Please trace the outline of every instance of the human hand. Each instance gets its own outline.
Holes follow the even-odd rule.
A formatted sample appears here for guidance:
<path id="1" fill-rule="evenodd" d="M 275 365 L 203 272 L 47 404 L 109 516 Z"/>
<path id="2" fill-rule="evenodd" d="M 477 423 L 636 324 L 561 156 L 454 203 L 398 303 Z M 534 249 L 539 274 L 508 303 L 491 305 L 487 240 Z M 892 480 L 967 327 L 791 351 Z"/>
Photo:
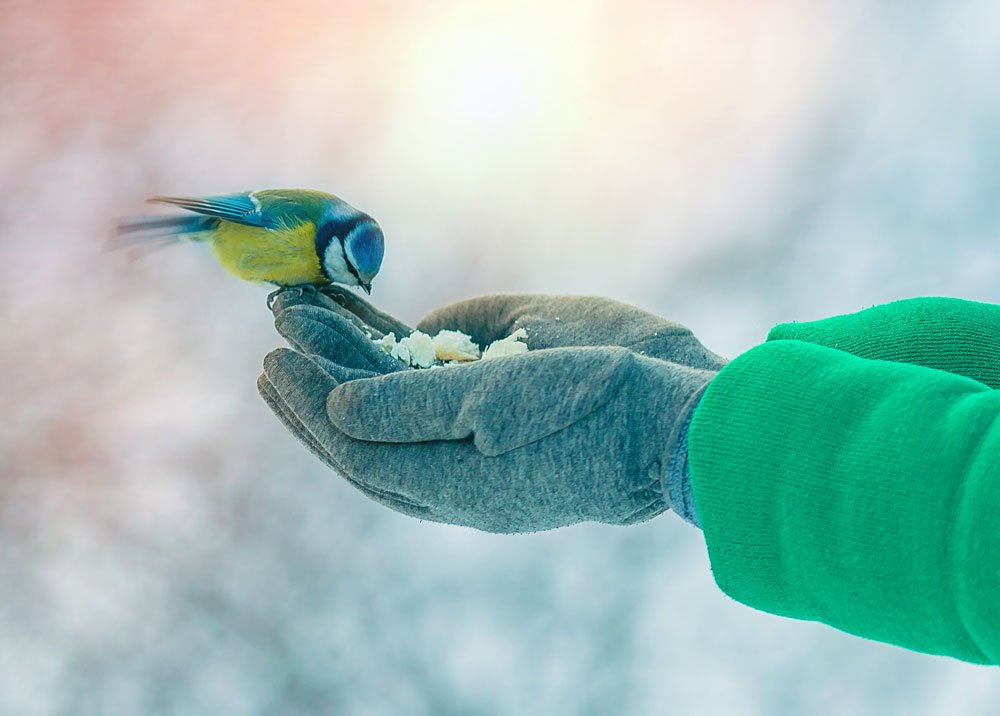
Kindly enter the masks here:
<path id="1" fill-rule="evenodd" d="M 519 328 L 527 330 L 529 350 L 535 350 L 560 347 L 617 346 L 628 348 L 637 353 L 695 368 L 718 371 L 727 361 L 705 348 L 688 328 L 630 305 L 601 297 L 530 295 L 488 295 L 456 302 L 433 311 L 418 323 L 417 328 L 432 335 L 442 329 L 459 330 L 472 336 L 473 341 L 482 346 L 506 337 Z"/>
<path id="2" fill-rule="evenodd" d="M 701 369 L 718 371 L 727 361 L 703 346 L 688 328 L 627 304 L 599 297 L 494 294 L 462 300 L 434 310 L 419 322 L 415 328 L 432 335 L 443 329 L 457 330 L 468 334 L 481 348 L 510 335 L 519 328 L 526 329 L 529 350 L 559 347 L 622 346 L 641 354 Z M 269 301 L 279 331 L 296 349 L 322 355 L 331 347 L 319 339 L 329 330 L 352 333 L 350 325 L 376 340 L 391 332 L 401 339 L 415 329 L 379 310 L 356 293 L 335 284 L 316 289 L 289 288 L 276 291 Z M 375 371 L 404 369 L 396 360 L 385 361 L 377 347 L 364 346 L 365 357 L 347 361 L 353 366 L 368 365 Z"/>
<path id="3" fill-rule="evenodd" d="M 280 349 L 269 354 L 258 385 L 264 398 L 291 431 L 319 457 L 373 499 L 408 515 L 499 532 L 535 531 L 588 520 L 624 525 L 650 518 L 670 506 L 663 487 L 680 430 L 700 394 L 723 361 L 699 344 L 687 329 L 621 304 L 601 299 L 529 297 L 489 297 L 465 301 L 435 312 L 418 325 L 431 333 L 444 327 L 468 331 L 481 345 L 524 326 L 532 352 L 512 357 L 416 371 L 385 355 L 371 340 L 390 329 L 405 334 L 409 327 L 373 309 L 359 297 L 336 288 L 331 292 L 279 292 L 272 303 L 278 329 L 298 350 Z M 622 345 L 693 362 L 685 365 L 643 355 Z M 596 345 L 602 339 L 618 345 Z"/>

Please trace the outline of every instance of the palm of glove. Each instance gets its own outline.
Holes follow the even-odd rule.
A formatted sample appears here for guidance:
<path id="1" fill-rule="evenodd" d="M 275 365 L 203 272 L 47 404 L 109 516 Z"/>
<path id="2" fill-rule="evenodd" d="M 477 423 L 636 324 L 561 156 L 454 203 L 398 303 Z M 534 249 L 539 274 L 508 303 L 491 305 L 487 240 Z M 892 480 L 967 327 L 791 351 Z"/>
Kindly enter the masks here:
<path id="1" fill-rule="evenodd" d="M 620 346 L 648 356 L 706 370 L 719 370 L 725 363 L 724 359 L 708 350 L 696 339 L 688 328 L 626 304 L 604 298 L 536 295 L 496 295 L 470 299 L 451 304 L 428 314 L 418 325 L 419 329 L 431 334 L 446 328 L 459 330 L 468 334 L 481 345 L 506 337 L 519 328 L 527 330 L 529 348 L 534 350 L 558 347 Z"/>
<path id="2" fill-rule="evenodd" d="M 371 342 L 387 331 L 405 334 L 409 328 L 351 293 L 335 288 L 318 293 L 293 290 L 278 293 L 273 302 L 278 329 L 297 350 L 280 349 L 268 355 L 259 384 L 262 395 L 286 426 L 317 455 L 373 499 L 409 515 L 497 532 L 535 531 L 587 520 L 625 524 L 647 519 L 669 507 L 661 485 L 680 423 L 722 362 L 698 343 L 687 329 L 623 305 L 599 299 L 527 297 L 489 297 L 461 302 L 434 312 L 418 325 L 429 333 L 447 327 L 467 332 L 482 345 L 524 327 L 533 352 L 513 357 L 418 371 L 404 368 Z M 643 355 L 639 352 L 691 360 L 683 365 Z"/>
<path id="3" fill-rule="evenodd" d="M 510 335 L 520 327 L 528 333 L 528 346 L 532 350 L 560 347 L 621 346 L 641 354 L 695 368 L 718 371 L 727 361 L 703 346 L 688 328 L 626 304 L 604 298 L 536 295 L 492 295 L 455 302 L 431 312 L 417 324 L 417 329 L 432 335 L 443 329 L 458 330 L 468 334 L 482 347 Z M 279 332 L 295 346 L 311 353 L 310 348 L 328 348 L 320 336 L 329 330 L 342 331 L 349 325 L 377 340 L 391 331 L 399 338 L 413 331 L 412 327 L 380 311 L 356 294 L 339 286 L 331 285 L 318 290 L 291 288 L 276 292 L 269 301 Z M 397 361 L 374 356 L 377 349 L 373 347 L 373 357 L 347 359 L 352 366 L 367 365 L 382 372 L 403 369 Z M 312 322 L 314 331 L 302 330 L 305 322 Z M 311 336 L 319 342 L 319 346 L 309 340 Z"/>

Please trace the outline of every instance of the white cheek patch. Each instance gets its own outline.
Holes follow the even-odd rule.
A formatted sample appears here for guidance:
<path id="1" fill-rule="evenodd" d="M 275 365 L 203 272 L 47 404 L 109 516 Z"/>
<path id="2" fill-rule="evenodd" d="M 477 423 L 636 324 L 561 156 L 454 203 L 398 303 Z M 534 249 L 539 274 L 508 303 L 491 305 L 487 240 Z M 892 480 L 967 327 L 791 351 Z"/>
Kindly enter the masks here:
<path id="1" fill-rule="evenodd" d="M 344 257 L 340 242 L 335 238 L 329 245 L 326 250 L 323 261 L 324 267 L 331 280 L 342 284 L 351 285 L 356 285 L 357 281 L 347 267 Z"/>

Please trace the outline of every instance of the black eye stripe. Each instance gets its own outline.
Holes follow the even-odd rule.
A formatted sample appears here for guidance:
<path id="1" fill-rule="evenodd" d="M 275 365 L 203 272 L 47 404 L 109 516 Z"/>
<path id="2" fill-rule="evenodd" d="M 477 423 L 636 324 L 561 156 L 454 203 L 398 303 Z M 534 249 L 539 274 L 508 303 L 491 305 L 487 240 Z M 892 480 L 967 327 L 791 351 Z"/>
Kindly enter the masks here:
<path id="1" fill-rule="evenodd" d="M 316 254 L 318 259 L 321 273 L 327 280 L 332 280 L 325 266 L 325 256 L 328 249 L 335 236 L 335 225 L 331 222 L 324 222 L 317 227 L 314 241 Z"/>
<path id="2" fill-rule="evenodd" d="M 314 240 L 316 254 L 318 258 L 322 275 L 328 280 L 335 280 L 330 276 L 325 263 L 325 259 L 333 241 L 337 241 L 340 246 L 343 260 L 348 270 L 360 284 L 361 280 L 356 268 L 347 257 L 345 245 L 345 238 L 357 225 L 360 215 L 350 216 L 324 220 L 317 226 Z"/>
<path id="3" fill-rule="evenodd" d="M 340 244 L 342 253 L 346 267 L 351 274 L 358 282 L 360 285 L 361 279 L 355 267 L 347 256 L 345 243 L 343 238 L 340 238 Z"/>

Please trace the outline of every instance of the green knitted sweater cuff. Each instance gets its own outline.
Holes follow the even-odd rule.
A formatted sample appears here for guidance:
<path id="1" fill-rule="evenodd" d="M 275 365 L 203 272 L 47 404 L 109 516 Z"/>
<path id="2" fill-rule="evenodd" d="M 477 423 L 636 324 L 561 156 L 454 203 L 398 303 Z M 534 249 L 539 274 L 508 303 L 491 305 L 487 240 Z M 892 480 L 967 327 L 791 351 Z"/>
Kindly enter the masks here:
<path id="1" fill-rule="evenodd" d="M 721 589 L 736 600 L 771 613 L 823 622 L 850 633 L 930 653 L 945 654 L 976 663 L 1000 663 L 1000 531 L 996 527 L 1000 506 L 1000 392 L 971 379 L 920 366 L 865 359 L 829 348 L 793 340 L 775 340 L 754 348 L 728 364 L 709 385 L 693 419 L 689 440 L 692 484 L 714 574 Z"/>

